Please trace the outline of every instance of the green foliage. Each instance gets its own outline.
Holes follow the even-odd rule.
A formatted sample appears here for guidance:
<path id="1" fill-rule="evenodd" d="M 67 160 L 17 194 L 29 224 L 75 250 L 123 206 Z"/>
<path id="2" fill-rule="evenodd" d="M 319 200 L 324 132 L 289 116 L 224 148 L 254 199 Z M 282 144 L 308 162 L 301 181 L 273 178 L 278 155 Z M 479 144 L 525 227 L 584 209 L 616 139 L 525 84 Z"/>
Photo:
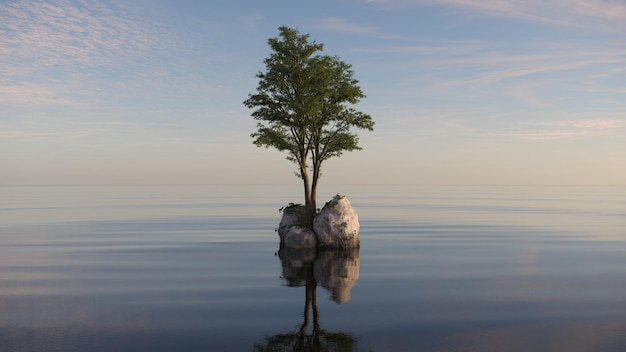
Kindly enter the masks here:
<path id="1" fill-rule="evenodd" d="M 272 147 L 287 153 L 287 159 L 298 164 L 301 176 L 306 182 L 307 178 L 306 172 L 310 158 L 315 187 L 320 171 L 322 162 L 332 157 L 339 156 L 345 151 L 359 150 L 358 137 L 351 129 L 373 130 L 374 123 L 370 115 L 357 111 L 350 107 L 365 97 L 353 75 L 352 66 L 342 61 L 338 57 L 318 54 L 323 50 L 323 45 L 309 40 L 309 34 L 302 35 L 295 29 L 283 26 L 279 28 L 280 38 L 269 39 L 268 43 L 272 50 L 270 56 L 264 60 L 266 71 L 257 74 L 259 81 L 256 94 L 250 94 L 244 104 L 249 108 L 254 109 L 251 116 L 258 121 L 257 131 L 251 134 L 254 144 L 260 147 Z"/>
<path id="2" fill-rule="evenodd" d="M 290 202 L 287 206 L 282 206 L 284 207 L 279 208 L 279 213 L 294 214 L 304 214 L 305 210 L 305 206 L 301 204 L 297 203 Z"/>

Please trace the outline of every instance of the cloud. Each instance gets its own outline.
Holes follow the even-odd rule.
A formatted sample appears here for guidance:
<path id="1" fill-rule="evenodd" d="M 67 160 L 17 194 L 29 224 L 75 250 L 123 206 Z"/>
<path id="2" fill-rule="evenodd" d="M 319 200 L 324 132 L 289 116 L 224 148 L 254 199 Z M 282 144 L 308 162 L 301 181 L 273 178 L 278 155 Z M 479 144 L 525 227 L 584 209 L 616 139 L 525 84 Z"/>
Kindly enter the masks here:
<path id="1" fill-rule="evenodd" d="M 12 82 L 10 83 L 0 83 L 0 104 L 7 105 L 18 105 L 23 106 L 27 105 L 52 106 L 77 105 L 82 103 L 69 97 L 66 90 L 58 87 L 56 88 L 44 84 L 32 83 Z"/>
<path id="2" fill-rule="evenodd" d="M 600 134 L 596 131 L 572 130 L 560 130 L 556 131 L 542 131 L 522 133 L 518 135 L 525 139 L 538 141 L 542 141 L 559 139 L 575 137 L 582 137 L 599 136 Z"/>
<path id="3" fill-rule="evenodd" d="M 317 27 L 325 30 L 345 33 L 362 34 L 374 34 L 378 33 L 375 29 L 371 27 L 352 24 L 348 23 L 345 19 L 339 18 L 324 18 L 319 20 Z"/>
<path id="4" fill-rule="evenodd" d="M 625 88 L 614 75 L 626 61 L 626 50 L 577 43 L 573 43 L 567 47 L 558 43 L 546 43 L 529 45 L 521 55 L 516 51 L 520 48 L 508 43 L 493 43 L 488 49 L 480 49 L 480 44 L 472 44 L 478 49 L 472 49 L 472 45 L 467 45 L 464 50 L 444 45 L 441 49 L 446 55 L 405 54 L 402 63 L 397 60 L 392 63 L 397 67 L 402 67 L 412 71 L 410 77 L 421 86 L 427 85 L 432 89 L 442 93 L 468 97 L 488 94 L 492 97 L 506 95 L 536 108 L 540 107 L 553 106 L 559 102 L 572 103 L 576 94 L 588 93 L 583 99 L 592 99 L 603 93 L 621 94 Z M 612 77 L 613 83 L 601 80 L 602 77 Z M 458 55 L 452 54 L 455 50 L 460 50 Z M 388 70 L 394 70 L 393 65 Z"/>
<path id="5" fill-rule="evenodd" d="M 584 38 L 558 42 L 548 38 L 522 42 L 466 40 L 449 41 L 419 39 L 417 44 L 401 45 L 393 42 L 372 48 L 356 48 L 372 61 L 365 71 L 393 83 L 395 90 L 377 90 L 369 99 L 385 96 L 402 104 L 402 99 L 410 99 L 430 109 L 403 114 L 391 105 L 373 115 L 396 121 L 405 116 L 416 121 L 410 126 L 401 126 L 396 129 L 422 136 L 424 131 L 435 132 L 441 135 L 455 135 L 462 139 L 481 139 L 502 142 L 519 139 L 532 140 L 563 140 L 575 138 L 597 138 L 623 136 L 626 107 L 619 97 L 605 94 L 620 94 L 626 89 L 619 75 L 625 71 L 626 51 L 620 41 L 612 39 L 591 41 Z M 550 120 L 559 119 L 559 122 L 521 123 L 520 120 L 532 121 L 537 119 Z M 425 116 L 441 116 L 440 123 L 420 118 Z M 454 116 L 449 113 L 459 107 L 460 116 Z M 379 88 L 373 84 L 369 90 Z"/>
<path id="6" fill-rule="evenodd" d="M 360 53 L 382 55 L 418 56 L 426 58 L 430 56 L 443 57 L 447 58 L 464 56 L 462 55 L 474 54 L 482 50 L 486 49 L 488 45 L 479 41 L 473 41 L 469 40 L 463 41 L 434 41 L 427 38 L 420 40 L 420 44 L 399 45 L 371 47 L 357 47 L 354 50 Z"/>
<path id="7" fill-rule="evenodd" d="M 398 45 L 394 43 L 376 48 L 357 48 L 358 52 L 364 52 L 371 62 L 366 66 L 362 65 L 361 71 L 394 83 L 395 91 L 379 90 L 375 84 L 368 88 L 372 100 L 379 96 L 386 96 L 399 102 L 403 98 L 418 99 L 433 107 L 445 97 L 444 109 L 453 104 L 469 107 L 485 104 L 500 112 L 500 116 L 523 118 L 536 116 L 549 108 L 550 113 L 567 114 L 576 106 L 587 103 L 593 106 L 603 106 L 611 99 L 610 104 L 624 116 L 624 103 L 619 101 L 619 97 L 606 94 L 621 94 L 626 89 L 619 75 L 626 61 L 626 50 L 610 43 L 581 41 L 564 43 L 545 40 L 520 43 L 470 41 L 426 41 L 418 45 Z M 597 105 L 600 98 L 605 98 L 604 103 Z M 600 112 L 593 117 L 605 116 Z"/>
<path id="8" fill-rule="evenodd" d="M 470 72 L 478 72 L 474 77 L 451 82 L 450 85 L 479 84 L 485 84 L 496 83 L 511 78 L 523 77 L 540 73 L 547 73 L 563 71 L 570 71 L 587 67 L 604 70 L 610 69 L 611 64 L 617 65 L 626 62 L 626 50 L 620 49 L 609 49 L 594 51 L 595 50 L 581 51 L 576 47 L 551 49 L 548 43 L 547 47 L 537 46 L 529 49 L 530 54 L 505 54 L 494 52 L 475 53 L 467 57 L 437 60 L 429 63 L 431 67 L 443 70 L 458 68 L 462 68 Z M 503 46 L 499 50 L 514 50 L 514 48 Z"/>
<path id="9" fill-rule="evenodd" d="M 203 52 L 204 47 L 199 31 L 187 31 L 186 23 L 172 26 L 161 16 L 138 3 L 54 0 L 33 2 L 27 1 L 0 2 L 0 21 L 3 25 L 0 34 L 0 102 L 7 104 L 61 105 L 72 106 L 133 99 L 138 102 L 141 98 L 159 96 L 163 100 L 175 94 L 204 94 L 217 90 L 207 78 L 212 57 Z"/>
<path id="10" fill-rule="evenodd" d="M 12 130 L 6 131 L 0 131 L 0 138 L 26 138 L 46 136 L 56 135 L 57 133 L 53 131 L 32 131 Z"/>
<path id="11" fill-rule="evenodd" d="M 0 18 L 6 26 L 6 35 L 1 37 L 1 43 L 11 55 L 8 60 L 16 66 L 22 61 L 26 65 L 34 65 L 39 69 L 56 65 L 69 64 L 91 67 L 113 64 L 123 57 L 136 56 L 161 48 L 167 37 L 160 41 L 150 33 L 155 30 L 154 26 L 140 18 L 126 18 L 121 8 L 108 7 L 96 2 L 77 2 L 78 6 L 63 0 L 33 3 L 24 1 L 11 2 L 0 4 Z"/>
<path id="12" fill-rule="evenodd" d="M 617 32 L 623 32 L 626 27 L 626 2 L 613 0 L 370 0 L 366 2 L 387 5 L 442 5 L 474 12 L 490 16 L 511 18 L 534 22 L 545 23 L 561 26 L 578 27 L 590 29 Z"/>
<path id="13" fill-rule="evenodd" d="M 380 31 L 374 27 L 355 24 L 351 23 L 344 18 L 330 17 L 328 18 L 322 18 L 317 20 L 315 27 L 324 30 L 333 32 L 364 35 L 369 35 L 381 39 L 406 39 L 406 37 L 387 33 Z"/>
<path id="14" fill-rule="evenodd" d="M 529 122 L 519 123 L 522 125 L 531 127 L 531 131 L 527 131 L 515 134 L 519 137 L 531 140 L 549 140 L 578 137 L 596 137 L 607 136 L 618 132 L 619 130 L 626 129 L 626 120 L 614 119 L 588 119 L 586 120 L 567 120 L 549 121 Z"/>
<path id="15" fill-rule="evenodd" d="M 601 130 L 614 129 L 619 129 L 626 128 L 626 120 L 612 119 L 591 119 L 589 120 L 576 120 L 556 121 L 536 122 L 531 125 L 541 126 L 558 127 L 563 127 L 581 129 L 597 129 Z"/>
<path id="16" fill-rule="evenodd" d="M 549 86 L 552 82 L 544 80 L 540 80 L 527 83 L 523 83 L 513 84 L 503 89 L 504 92 L 509 95 L 524 102 L 533 107 L 545 107 L 555 103 L 559 99 L 548 99 L 540 95 L 538 91 L 542 89 L 542 87 Z"/>

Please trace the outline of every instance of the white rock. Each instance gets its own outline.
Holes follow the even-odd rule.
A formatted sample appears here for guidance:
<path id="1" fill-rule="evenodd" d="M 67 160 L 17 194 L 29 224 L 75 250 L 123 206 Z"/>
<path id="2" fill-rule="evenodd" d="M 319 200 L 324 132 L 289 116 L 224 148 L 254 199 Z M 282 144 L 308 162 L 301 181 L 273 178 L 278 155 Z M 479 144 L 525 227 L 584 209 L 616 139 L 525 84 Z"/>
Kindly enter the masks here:
<path id="1" fill-rule="evenodd" d="M 282 239 L 284 245 L 288 248 L 298 249 L 307 248 L 315 248 L 318 244 L 317 239 L 315 233 L 311 229 L 299 226 L 291 226 L 287 232 Z"/>
<path id="2" fill-rule="evenodd" d="M 304 215 L 304 206 L 294 205 L 293 206 L 289 206 L 283 209 L 282 216 L 279 226 L 277 230 L 281 241 L 284 241 L 284 237 L 289 231 L 292 226 L 298 226 L 302 224 Z"/>
<path id="3" fill-rule="evenodd" d="M 348 199 L 344 196 L 336 195 L 330 202 L 329 201 L 315 218 L 313 224 L 313 230 L 317 236 L 319 246 L 336 248 L 357 247 L 360 243 L 359 232 L 360 226 L 357 213 L 351 205 Z"/>

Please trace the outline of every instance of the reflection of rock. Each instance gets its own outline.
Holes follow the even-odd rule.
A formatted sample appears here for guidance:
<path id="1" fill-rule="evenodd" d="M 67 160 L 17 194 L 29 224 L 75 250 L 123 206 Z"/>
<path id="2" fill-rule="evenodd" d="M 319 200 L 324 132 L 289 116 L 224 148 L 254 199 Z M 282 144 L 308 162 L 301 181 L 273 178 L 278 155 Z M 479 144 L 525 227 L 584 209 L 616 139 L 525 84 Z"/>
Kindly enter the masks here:
<path id="1" fill-rule="evenodd" d="M 313 230 L 317 236 L 318 241 L 320 246 L 335 248 L 349 248 L 358 246 L 360 244 L 359 233 L 360 226 L 357 213 L 351 205 L 348 199 L 344 196 L 336 195 L 332 200 L 327 203 L 315 218 L 313 224 Z"/>
<path id="2" fill-rule="evenodd" d="M 311 270 L 312 266 L 317 254 L 317 249 L 313 248 L 295 249 L 281 246 L 278 255 L 281 261 L 282 273 L 282 277 L 290 287 L 297 286 L 303 286 L 306 281 L 307 271 Z"/>
<path id="3" fill-rule="evenodd" d="M 306 249 L 294 249 L 285 247 L 281 247 L 278 253 L 281 262 L 283 277 L 288 286 L 302 286 L 306 281 L 309 271 L 313 269 L 313 274 L 315 281 L 321 284 L 321 286 L 330 291 L 333 301 L 340 303 L 344 303 L 350 300 L 350 293 L 352 288 L 358 280 L 360 264 L 359 255 L 359 247 L 344 249 L 318 249 L 314 248 Z"/>
<path id="4" fill-rule="evenodd" d="M 342 250 L 323 250 L 319 252 L 317 258 L 314 263 L 314 275 L 316 279 L 321 285 L 332 293 L 332 299 L 338 303 L 344 303 L 350 300 L 350 295 L 351 289 L 355 284 L 359 277 L 359 269 L 360 265 L 359 256 L 359 247 L 355 247 Z"/>

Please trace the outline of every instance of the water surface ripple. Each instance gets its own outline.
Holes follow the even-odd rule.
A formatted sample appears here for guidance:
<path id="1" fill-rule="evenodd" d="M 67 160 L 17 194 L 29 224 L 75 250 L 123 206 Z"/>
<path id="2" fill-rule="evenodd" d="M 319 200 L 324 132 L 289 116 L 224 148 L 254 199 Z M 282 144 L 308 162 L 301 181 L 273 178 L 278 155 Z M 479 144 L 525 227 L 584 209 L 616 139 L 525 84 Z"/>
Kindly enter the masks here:
<path id="1" fill-rule="evenodd" d="M 0 187 L 0 346 L 2 351 L 258 351 L 282 347 L 288 349 L 316 338 L 328 346 L 341 343 L 353 350 L 394 351 L 625 351 L 626 347 L 626 187 L 463 187 L 373 186 L 322 186 L 319 203 L 339 192 L 347 195 L 360 216 L 362 245 L 359 251 L 295 253 L 279 251 L 276 229 L 279 219 L 278 207 L 301 199 L 299 186 L 114 186 L 108 187 Z"/>

